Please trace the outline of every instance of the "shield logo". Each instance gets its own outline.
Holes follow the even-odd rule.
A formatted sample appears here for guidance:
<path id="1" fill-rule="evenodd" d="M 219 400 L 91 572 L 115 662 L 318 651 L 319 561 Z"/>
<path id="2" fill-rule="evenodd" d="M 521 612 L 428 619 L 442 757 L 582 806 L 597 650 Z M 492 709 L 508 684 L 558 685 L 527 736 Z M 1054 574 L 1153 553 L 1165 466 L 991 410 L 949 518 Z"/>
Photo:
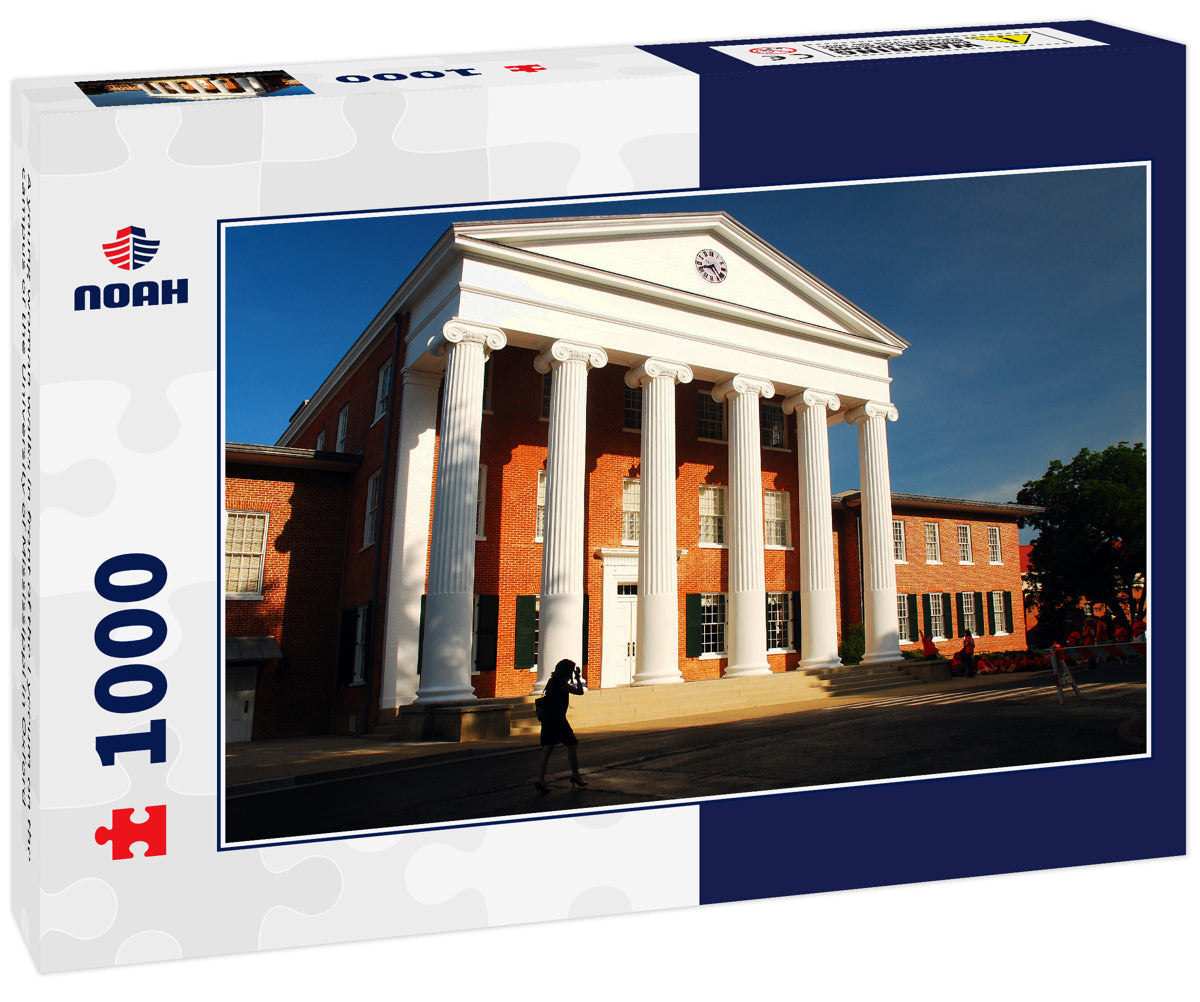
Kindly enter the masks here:
<path id="1" fill-rule="evenodd" d="M 118 231 L 114 242 L 102 244 L 105 256 L 113 265 L 124 270 L 135 270 L 149 263 L 157 253 L 161 241 L 146 238 L 146 229 L 130 225 Z"/>

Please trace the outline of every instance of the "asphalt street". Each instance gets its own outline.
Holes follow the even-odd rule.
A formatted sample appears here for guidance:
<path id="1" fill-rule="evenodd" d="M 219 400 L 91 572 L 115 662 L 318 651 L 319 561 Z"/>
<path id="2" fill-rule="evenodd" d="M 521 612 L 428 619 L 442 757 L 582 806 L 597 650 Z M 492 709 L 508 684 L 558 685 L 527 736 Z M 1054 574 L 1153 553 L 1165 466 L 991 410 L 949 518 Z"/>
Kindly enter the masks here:
<path id="1" fill-rule="evenodd" d="M 394 768 L 309 781 L 277 789 L 230 793 L 226 803 L 226 842 L 276 840 L 330 833 L 470 822 L 499 817 L 623 807 L 650 802 L 685 801 L 721 795 L 1143 754 L 1146 684 L 1138 672 L 1111 673 L 1090 685 L 1087 671 L 1080 674 L 1083 698 L 1069 692 L 1062 706 L 1045 674 L 999 678 L 995 688 L 889 696 L 726 722 L 580 733 L 579 757 L 588 787 L 574 791 L 568 782 L 564 750 L 556 748 L 550 764 L 551 793 L 538 797 L 534 790 L 540 752 L 536 736 L 479 754 L 471 751 L 401 763 Z"/>

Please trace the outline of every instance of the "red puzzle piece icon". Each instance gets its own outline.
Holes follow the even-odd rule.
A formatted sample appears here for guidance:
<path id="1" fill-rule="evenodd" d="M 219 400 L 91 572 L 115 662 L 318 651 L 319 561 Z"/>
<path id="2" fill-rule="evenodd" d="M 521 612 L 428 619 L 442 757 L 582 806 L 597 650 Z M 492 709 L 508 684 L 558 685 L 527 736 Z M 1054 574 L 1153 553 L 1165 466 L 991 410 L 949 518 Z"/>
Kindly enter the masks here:
<path id="1" fill-rule="evenodd" d="M 146 807 L 148 820 L 136 823 L 131 820 L 134 808 L 112 810 L 112 828 L 102 827 L 96 829 L 94 837 L 98 846 L 110 841 L 113 860 L 135 858 L 129 847 L 136 842 L 145 843 L 147 847 L 142 856 L 166 855 L 166 804 Z"/>

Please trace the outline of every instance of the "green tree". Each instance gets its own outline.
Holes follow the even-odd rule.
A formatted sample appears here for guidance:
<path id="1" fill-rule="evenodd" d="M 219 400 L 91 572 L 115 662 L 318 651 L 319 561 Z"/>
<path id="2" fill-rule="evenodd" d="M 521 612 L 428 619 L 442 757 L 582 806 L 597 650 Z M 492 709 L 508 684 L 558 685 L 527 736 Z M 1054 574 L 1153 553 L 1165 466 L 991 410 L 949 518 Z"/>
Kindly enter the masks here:
<path id="1" fill-rule="evenodd" d="M 1143 444 L 1122 442 L 1096 453 L 1083 448 L 1068 465 L 1055 459 L 1040 480 L 1026 482 L 1017 496 L 1017 503 L 1040 506 L 1042 513 L 1021 517 L 1019 524 L 1039 530 L 1030 555 L 1030 604 L 1038 608 L 1038 633 L 1059 640 L 1068 626 L 1079 620 L 1081 601 L 1104 602 L 1115 621 L 1129 626 L 1146 615 L 1146 452 Z"/>

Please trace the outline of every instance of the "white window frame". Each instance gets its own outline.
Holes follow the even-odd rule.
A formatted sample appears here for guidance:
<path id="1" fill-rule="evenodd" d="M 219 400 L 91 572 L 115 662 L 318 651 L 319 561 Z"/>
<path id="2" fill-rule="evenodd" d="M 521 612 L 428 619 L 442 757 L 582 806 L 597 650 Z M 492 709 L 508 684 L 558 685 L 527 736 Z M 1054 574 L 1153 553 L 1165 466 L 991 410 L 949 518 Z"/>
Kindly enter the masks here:
<path id="1" fill-rule="evenodd" d="M 718 658 L 727 656 L 728 605 L 725 593 L 701 593 L 701 658 Z M 711 646 L 710 633 L 705 628 L 708 624 L 714 632 L 719 625 L 720 630 L 721 648 Z M 705 620 L 705 608 L 720 610 L 711 616 L 707 624 Z"/>
<path id="2" fill-rule="evenodd" d="M 766 595 L 767 649 L 769 653 L 794 652 L 794 641 L 792 633 L 792 593 L 785 591 L 768 591 Z M 782 618 L 778 618 L 775 622 L 781 626 L 785 642 L 783 646 L 771 646 L 772 604 L 773 598 L 776 602 L 776 610 L 782 609 Z"/>
<path id="3" fill-rule="evenodd" d="M 537 480 L 534 542 L 544 542 L 544 526 L 546 495 L 546 470 L 538 470 Z"/>
<path id="4" fill-rule="evenodd" d="M 935 522 L 924 522 L 926 562 L 928 564 L 941 564 L 940 544 L 940 533 L 939 524 Z"/>
<path id="5" fill-rule="evenodd" d="M 486 505 L 487 465 L 480 464 L 477 482 L 476 515 L 476 540 L 482 540 L 486 539 L 484 532 L 485 527 Z"/>
<path id="6" fill-rule="evenodd" d="M 907 563 L 905 528 L 903 520 L 899 519 L 892 519 L 894 558 L 896 563 Z"/>
<path id="7" fill-rule="evenodd" d="M 362 547 L 364 549 L 374 544 L 378 537 L 378 515 L 381 504 L 381 470 L 376 470 L 368 480 L 367 488 Z"/>
<path id="8" fill-rule="evenodd" d="M 990 592 L 990 598 L 993 620 L 996 626 L 995 636 L 1004 636 L 1009 635 L 1005 628 L 1007 624 L 1006 622 L 1004 608 L 1004 590 L 997 590 Z"/>
<path id="9" fill-rule="evenodd" d="M 909 613 L 908 594 L 897 593 L 898 636 L 901 643 L 909 643 L 914 642 L 911 632 L 911 624 L 909 620 Z"/>
<path id="10" fill-rule="evenodd" d="M 765 549 L 791 549 L 790 526 L 790 493 L 785 491 L 763 490 L 764 516 L 764 542 L 771 537 L 770 526 L 782 524 L 782 542 L 765 542 Z M 779 510 L 772 519 L 770 509 L 772 503 L 776 503 Z"/>
<path id="11" fill-rule="evenodd" d="M 350 408 L 348 403 L 340 409 L 338 416 L 338 422 L 337 435 L 335 449 L 336 453 L 345 453 L 348 434 L 348 427 Z"/>
<path id="12" fill-rule="evenodd" d="M 970 632 L 974 638 L 981 634 L 978 627 L 978 615 L 975 609 L 974 592 L 966 591 L 961 593 L 963 616 L 962 628 L 966 632 Z"/>
<path id="13" fill-rule="evenodd" d="M 699 540 L 698 545 L 702 548 L 727 548 L 727 520 L 726 487 L 718 485 L 699 485 L 699 514 L 698 518 Z M 706 529 L 710 526 L 714 531 L 706 533 L 711 536 L 719 536 L 720 541 L 705 541 Z M 705 497 L 713 498 L 710 512 L 705 512 Z M 712 522 L 706 523 L 706 518 Z"/>
<path id="14" fill-rule="evenodd" d="M 959 524 L 956 526 L 959 561 L 961 565 L 973 564 L 973 557 L 970 524 Z"/>
<path id="15" fill-rule="evenodd" d="M 386 415 L 388 407 L 391 384 L 391 378 L 392 360 L 389 358 L 380 366 L 377 379 L 377 389 L 374 418 L 372 423 L 376 422 Z"/>
<path id="16" fill-rule="evenodd" d="M 270 528 L 270 516 L 268 512 L 245 510 L 226 510 L 224 563 L 225 581 L 224 586 L 228 590 L 230 558 L 250 561 L 252 566 L 257 559 L 256 583 L 254 589 L 244 589 L 237 591 L 225 591 L 225 598 L 236 600 L 261 600 L 263 596 L 263 581 L 265 566 L 265 556 Z M 252 549 L 245 549 L 233 552 L 229 549 L 231 517 L 236 518 L 262 520 L 262 539 L 256 554 Z"/>
<path id="17" fill-rule="evenodd" d="M 324 451 L 326 435 L 326 429 L 322 428 L 316 437 L 315 451 Z"/>
<path id="18" fill-rule="evenodd" d="M 931 626 L 932 634 L 931 639 L 935 641 L 948 639 L 946 628 L 946 617 L 942 593 L 938 592 L 929 593 Z"/>
<path id="19" fill-rule="evenodd" d="M 713 399 L 709 391 L 701 390 L 698 408 L 697 437 L 699 441 L 722 442 L 727 442 L 728 436 L 727 406 L 725 401 L 718 402 Z M 710 405 L 720 408 L 721 415 L 720 422 L 720 437 L 715 438 L 707 436 L 702 433 L 702 423 L 706 420 L 704 416 L 704 408 Z"/>
<path id="20" fill-rule="evenodd" d="M 644 395 L 642 387 L 632 387 L 626 386 L 624 391 L 623 402 L 622 431 L 641 434 L 642 426 Z M 636 414 L 636 428 L 629 420 L 630 414 Z"/>
<path id="21" fill-rule="evenodd" d="M 640 478 L 623 478 L 622 485 L 622 545 L 638 546 L 640 539 Z"/>
<path id="22" fill-rule="evenodd" d="M 357 606 L 355 625 L 355 641 L 351 685 L 365 685 L 366 651 L 366 616 L 368 605 Z"/>
<path id="23" fill-rule="evenodd" d="M 987 526 L 989 554 L 989 563 L 993 565 L 1003 565 L 1000 528 L 997 526 Z"/>

